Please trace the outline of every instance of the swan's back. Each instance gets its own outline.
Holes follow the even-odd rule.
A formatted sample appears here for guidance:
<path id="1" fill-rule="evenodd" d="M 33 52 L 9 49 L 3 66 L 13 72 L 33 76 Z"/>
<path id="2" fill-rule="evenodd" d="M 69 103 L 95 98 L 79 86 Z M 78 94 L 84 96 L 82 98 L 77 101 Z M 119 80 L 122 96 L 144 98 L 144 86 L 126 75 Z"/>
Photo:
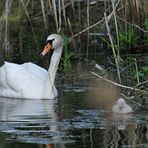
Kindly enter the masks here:
<path id="1" fill-rule="evenodd" d="M 47 83 L 48 76 L 48 72 L 44 69 L 32 63 L 17 64 L 6 62 L 5 63 L 0 69 L 0 94 L 1 96 L 14 97 L 19 97 L 21 98 L 22 96 L 27 98 L 31 98 L 33 99 L 42 97 L 45 89 L 44 86 L 46 87 Z"/>
<path id="2" fill-rule="evenodd" d="M 47 70 L 43 69 L 43 68 L 32 63 L 28 62 L 29 63 L 25 63 L 21 65 L 31 73 L 38 76 L 42 79 L 46 78 L 44 76 L 43 78 L 43 73 L 46 77 L 47 75 Z"/>

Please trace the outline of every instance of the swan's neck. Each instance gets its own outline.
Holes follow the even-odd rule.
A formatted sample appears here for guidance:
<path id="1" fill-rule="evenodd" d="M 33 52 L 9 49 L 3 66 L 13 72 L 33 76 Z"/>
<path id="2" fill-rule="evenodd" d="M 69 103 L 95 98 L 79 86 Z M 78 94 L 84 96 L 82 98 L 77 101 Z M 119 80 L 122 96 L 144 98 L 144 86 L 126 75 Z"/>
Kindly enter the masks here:
<path id="1" fill-rule="evenodd" d="M 51 59 L 50 65 L 48 71 L 49 77 L 49 81 L 51 82 L 49 82 L 52 87 L 54 86 L 54 83 L 57 70 L 60 60 L 62 52 L 63 47 L 62 49 L 62 47 L 58 47 L 61 49 L 55 49 L 55 51 L 54 51 L 52 56 Z"/>

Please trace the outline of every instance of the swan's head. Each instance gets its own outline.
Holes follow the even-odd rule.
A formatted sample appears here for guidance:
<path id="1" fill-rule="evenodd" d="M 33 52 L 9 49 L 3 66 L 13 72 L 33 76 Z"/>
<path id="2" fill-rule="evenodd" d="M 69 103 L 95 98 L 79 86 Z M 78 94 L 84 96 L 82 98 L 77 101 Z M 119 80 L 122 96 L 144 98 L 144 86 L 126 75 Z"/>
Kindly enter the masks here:
<path id="1" fill-rule="evenodd" d="M 119 106 L 119 109 L 121 109 L 125 107 L 126 105 L 126 103 L 124 99 L 123 98 L 119 98 L 117 101 L 117 105 Z"/>
<path id="2" fill-rule="evenodd" d="M 63 40 L 61 36 L 57 34 L 50 34 L 52 35 L 48 36 L 45 44 L 44 50 L 42 51 L 41 56 L 44 56 L 46 53 L 50 52 L 51 48 L 52 49 L 58 52 L 58 50 L 62 49 L 60 50 L 62 50 L 63 44 Z M 62 48 L 59 48 L 60 47 Z"/>

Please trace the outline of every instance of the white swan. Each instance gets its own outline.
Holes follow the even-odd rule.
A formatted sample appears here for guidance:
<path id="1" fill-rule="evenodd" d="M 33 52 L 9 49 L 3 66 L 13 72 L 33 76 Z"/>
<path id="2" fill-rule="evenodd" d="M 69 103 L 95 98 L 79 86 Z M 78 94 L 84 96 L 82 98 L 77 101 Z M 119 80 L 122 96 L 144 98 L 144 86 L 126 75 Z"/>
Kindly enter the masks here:
<path id="1" fill-rule="evenodd" d="M 0 96 L 7 97 L 16 98 L 37 99 L 51 99 L 55 98 L 58 94 L 54 84 L 56 74 L 59 63 L 61 57 L 63 46 L 63 40 L 61 36 L 56 34 L 51 34 L 53 35 L 48 36 L 46 44 L 44 49 L 41 54 L 43 56 L 52 49 L 54 50 L 53 54 L 52 55 L 50 65 L 48 71 L 32 63 L 28 63 L 20 64 L 22 65 L 7 62 L 1 67 L 0 68 Z"/>
<path id="2" fill-rule="evenodd" d="M 112 111 L 115 113 L 122 113 L 120 114 L 124 113 L 122 114 L 126 113 L 124 114 L 129 113 L 133 112 L 132 108 L 130 107 L 132 106 L 127 105 L 124 99 L 123 98 L 119 98 L 117 101 L 117 103 L 112 107 Z"/>

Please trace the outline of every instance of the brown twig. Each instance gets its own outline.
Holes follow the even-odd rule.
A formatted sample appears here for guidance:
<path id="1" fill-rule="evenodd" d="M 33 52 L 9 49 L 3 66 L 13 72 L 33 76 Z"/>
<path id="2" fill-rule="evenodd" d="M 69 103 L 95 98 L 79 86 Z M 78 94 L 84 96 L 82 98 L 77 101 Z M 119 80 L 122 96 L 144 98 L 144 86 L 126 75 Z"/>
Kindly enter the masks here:
<path id="1" fill-rule="evenodd" d="M 137 28 L 145 33 L 148 33 L 148 31 L 146 30 L 145 30 L 139 26 L 135 24 L 133 24 L 123 19 L 117 15 L 117 18 L 128 24 Z"/>
<path id="2" fill-rule="evenodd" d="M 130 95 L 137 87 L 143 84 L 148 83 L 148 80 L 140 83 L 139 83 L 135 86 L 133 88 L 128 94 Z M 147 93 L 148 93 L 148 92 L 147 91 Z"/>
<path id="3" fill-rule="evenodd" d="M 144 109 L 146 109 L 144 106 L 139 103 L 138 103 L 135 101 L 131 99 L 124 94 L 122 93 L 121 95 L 125 98 L 129 100 L 130 101 L 131 101 L 135 104 L 139 106 Z"/>
<path id="4" fill-rule="evenodd" d="M 119 84 L 108 79 L 104 78 L 101 76 L 93 72 L 91 72 L 92 74 L 98 77 L 103 80 L 108 82 L 114 85 L 118 86 L 122 88 L 133 90 L 133 89 L 133 87 L 131 87 Z M 135 88 L 134 90 L 137 91 L 144 93 L 147 93 L 147 91 L 142 90 Z"/>

